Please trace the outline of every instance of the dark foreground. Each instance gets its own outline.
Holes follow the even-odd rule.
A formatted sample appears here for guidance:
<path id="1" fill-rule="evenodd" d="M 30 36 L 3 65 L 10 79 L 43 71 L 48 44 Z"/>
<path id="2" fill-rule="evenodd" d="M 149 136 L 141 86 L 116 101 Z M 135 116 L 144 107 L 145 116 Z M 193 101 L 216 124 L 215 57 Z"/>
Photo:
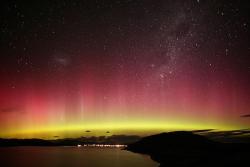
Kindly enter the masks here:
<path id="1" fill-rule="evenodd" d="M 160 163 L 160 167 L 183 167 L 181 166 L 190 167 L 212 167 L 216 166 L 225 167 L 223 166 L 232 167 L 238 167 L 249 166 L 250 148 L 250 143 L 226 143 L 218 142 L 210 140 L 203 136 L 195 134 L 191 132 L 180 131 L 178 132 L 174 132 L 164 133 L 147 137 L 146 137 L 135 143 L 128 145 L 127 150 L 138 153 L 146 154 L 150 155 L 152 159 Z"/>

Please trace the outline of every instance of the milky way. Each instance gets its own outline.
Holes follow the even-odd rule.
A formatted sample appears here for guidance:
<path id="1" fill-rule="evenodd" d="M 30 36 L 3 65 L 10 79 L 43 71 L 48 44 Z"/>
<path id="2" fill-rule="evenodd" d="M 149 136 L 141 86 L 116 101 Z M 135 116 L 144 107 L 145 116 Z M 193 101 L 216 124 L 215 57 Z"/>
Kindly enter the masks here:
<path id="1" fill-rule="evenodd" d="M 157 1 L 153 0 L 101 1 L 71 1 L 61 0 L 52 2 L 32 2 L 26 3 L 22 1 L 2 2 L 1 8 L 0 71 L 0 137 L 40 137 L 49 138 L 56 135 L 61 137 L 86 135 L 85 130 L 91 130 L 91 135 L 101 135 L 110 130 L 111 134 L 147 134 L 161 131 L 174 130 L 205 129 L 210 128 L 220 130 L 250 128 L 250 118 L 241 116 L 250 114 L 250 62 L 249 29 L 250 23 L 249 14 L 250 6 L 247 1 L 185 0 L 172 1 L 164 0 Z"/>

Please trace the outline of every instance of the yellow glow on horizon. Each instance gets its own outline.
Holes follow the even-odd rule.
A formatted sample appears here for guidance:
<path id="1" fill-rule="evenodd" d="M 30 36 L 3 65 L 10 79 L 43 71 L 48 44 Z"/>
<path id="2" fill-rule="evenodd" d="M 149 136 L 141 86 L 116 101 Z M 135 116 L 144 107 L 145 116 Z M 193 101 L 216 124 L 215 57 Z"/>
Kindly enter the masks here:
<path id="1" fill-rule="evenodd" d="M 194 123 L 182 121 L 166 121 L 160 120 L 156 121 L 137 121 L 123 121 L 94 123 L 62 124 L 59 124 L 43 126 L 35 126 L 17 129 L 10 131 L 11 130 L 4 131 L 0 136 L 1 137 L 13 138 L 11 137 L 20 138 L 54 138 L 52 137 L 60 133 L 60 137 L 78 137 L 86 135 L 98 136 L 105 135 L 106 131 L 111 131 L 111 134 L 131 134 L 131 132 L 136 132 L 135 134 L 139 135 L 144 134 L 151 134 L 159 132 L 179 130 L 189 130 L 206 129 L 227 130 L 231 130 L 239 128 L 235 126 L 220 125 L 216 124 L 204 123 Z M 92 133 L 87 134 L 84 132 L 89 129 Z"/>

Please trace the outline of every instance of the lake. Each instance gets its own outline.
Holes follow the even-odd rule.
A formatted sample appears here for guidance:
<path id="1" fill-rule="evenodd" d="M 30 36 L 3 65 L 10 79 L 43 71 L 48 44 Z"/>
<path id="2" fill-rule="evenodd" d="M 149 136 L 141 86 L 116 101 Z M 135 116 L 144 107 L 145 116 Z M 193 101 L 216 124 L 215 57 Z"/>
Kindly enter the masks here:
<path id="1" fill-rule="evenodd" d="M 159 166 L 159 164 L 151 160 L 149 156 L 138 154 L 123 150 L 119 148 L 101 148 L 79 147 L 81 148 L 73 147 L 11 147 L 7 148 L 0 148 L 0 158 L 1 164 L 4 164 L 4 166 L 13 167 L 19 166 L 22 167 L 131 167 L 135 166 L 138 167 L 155 167 Z"/>

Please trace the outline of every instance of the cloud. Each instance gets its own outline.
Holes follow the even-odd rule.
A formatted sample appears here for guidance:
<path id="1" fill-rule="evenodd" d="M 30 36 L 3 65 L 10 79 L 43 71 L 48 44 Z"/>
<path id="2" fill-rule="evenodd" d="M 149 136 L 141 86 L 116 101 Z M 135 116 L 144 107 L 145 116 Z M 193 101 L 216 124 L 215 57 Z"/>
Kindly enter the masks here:
<path id="1" fill-rule="evenodd" d="M 236 137 L 237 138 L 238 138 L 245 135 L 250 135 L 250 129 L 239 129 L 239 130 L 223 131 L 213 131 L 204 133 L 202 134 L 208 137 L 210 137 L 214 139 L 231 139 Z"/>
<path id="2" fill-rule="evenodd" d="M 117 143 L 122 144 L 126 144 L 133 143 L 137 141 L 142 138 L 140 136 L 132 135 L 114 135 L 110 136 L 101 136 L 95 137 L 97 136 L 86 137 L 82 137 L 78 139 L 75 139 L 80 141 L 82 142 L 93 143 L 106 143 L 113 144 Z"/>
<path id="3" fill-rule="evenodd" d="M 209 132 L 215 130 L 213 129 L 203 129 L 199 130 L 194 130 L 190 132 L 199 133 L 204 133 Z"/>
<path id="4" fill-rule="evenodd" d="M 244 114 L 246 115 L 241 115 L 242 118 L 250 118 L 250 114 Z"/>
<path id="5" fill-rule="evenodd" d="M 23 109 L 20 107 L 7 107 L 3 108 L 0 108 L 0 112 L 3 113 L 10 113 L 23 112 Z"/>

